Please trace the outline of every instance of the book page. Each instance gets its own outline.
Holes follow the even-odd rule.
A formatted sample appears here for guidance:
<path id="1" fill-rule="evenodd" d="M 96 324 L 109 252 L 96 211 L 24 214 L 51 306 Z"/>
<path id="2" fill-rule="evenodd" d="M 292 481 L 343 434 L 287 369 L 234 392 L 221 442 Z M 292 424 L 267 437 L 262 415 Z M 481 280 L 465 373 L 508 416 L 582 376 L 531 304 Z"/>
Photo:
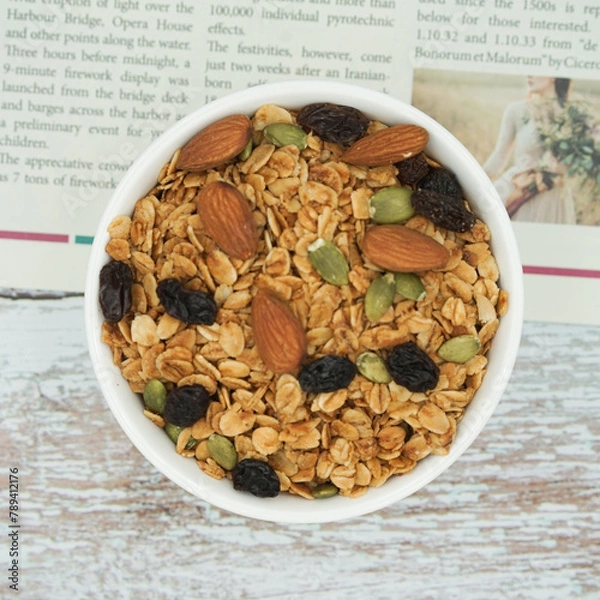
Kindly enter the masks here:
<path id="1" fill-rule="evenodd" d="M 89 253 L 97 223 L 115 187 L 133 160 L 165 129 L 193 110 L 228 93 L 261 83 L 299 79 L 325 79 L 357 84 L 387 93 L 427 112 L 458 137 L 483 165 L 502 164 L 501 174 L 489 173 L 493 180 L 514 168 L 515 140 L 510 141 L 510 156 L 497 150 L 506 109 L 528 100 L 528 78 L 569 79 L 571 96 L 591 119 L 597 119 L 600 102 L 600 6 L 597 1 L 539 0 L 269 0 L 202 2 L 195 0 L 172 2 L 135 0 L 0 0 L 2 62 L 0 112 L 0 248 L 6 258 L 0 264 L 0 286 L 82 292 Z M 526 274 L 526 319 L 600 323 L 600 195 L 598 182 L 584 176 L 559 175 L 531 160 L 528 168 L 546 171 L 554 189 L 545 191 L 548 198 L 566 197 L 562 190 L 569 189 L 570 205 L 560 201 L 543 206 L 562 206 L 569 218 L 535 214 L 542 195 L 532 197 L 513 219 Z M 595 163 L 588 173 L 597 173 L 597 153 L 586 157 Z M 598 149 L 598 128 L 587 131 Z M 583 153 L 581 137 L 574 151 Z M 552 131 L 554 138 L 565 133 Z"/>

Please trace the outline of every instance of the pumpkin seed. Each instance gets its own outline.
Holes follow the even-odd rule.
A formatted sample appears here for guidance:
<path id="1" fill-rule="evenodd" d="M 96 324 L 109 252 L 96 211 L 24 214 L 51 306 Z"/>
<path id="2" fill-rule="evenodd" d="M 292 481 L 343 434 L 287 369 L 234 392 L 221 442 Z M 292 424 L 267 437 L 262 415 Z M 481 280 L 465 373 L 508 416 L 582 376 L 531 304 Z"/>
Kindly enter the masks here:
<path id="1" fill-rule="evenodd" d="M 383 359 L 375 353 L 367 351 L 361 354 L 357 358 L 356 363 L 358 371 L 366 378 L 375 383 L 381 383 L 385 384 L 391 382 L 392 378 L 387 368 Z"/>
<path id="2" fill-rule="evenodd" d="M 164 430 L 173 443 L 177 444 L 178 438 L 181 432 L 186 427 L 177 426 L 170 423 L 166 423 L 164 429 Z M 197 440 L 191 436 L 190 437 L 184 449 L 187 450 L 191 449 L 197 444 Z"/>
<path id="3" fill-rule="evenodd" d="M 370 206 L 369 210 L 371 218 L 374 222 L 381 224 L 391 224 L 404 222 L 413 216 L 415 212 L 411 202 L 412 189 L 398 186 L 391 186 L 379 190 L 370 198 L 369 202 Z"/>
<path id="4" fill-rule="evenodd" d="M 226 437 L 216 433 L 212 433 L 207 440 L 207 448 L 211 457 L 218 465 L 227 470 L 232 470 L 237 463 L 238 456 L 233 443 Z"/>
<path id="5" fill-rule="evenodd" d="M 365 295 L 364 306 L 365 314 L 368 320 L 372 322 L 378 321 L 392 305 L 396 291 L 395 279 L 393 273 L 387 273 L 374 280 L 370 285 Z"/>
<path id="6" fill-rule="evenodd" d="M 334 484 L 329 482 L 324 482 L 326 483 L 319 484 L 312 489 L 312 494 L 315 499 L 323 499 L 328 498 L 334 496 L 338 494 L 339 490 Z"/>
<path id="7" fill-rule="evenodd" d="M 245 147 L 238 156 L 238 160 L 242 161 L 246 161 L 250 156 L 252 152 L 253 148 L 253 141 L 251 137 Z"/>
<path id="8" fill-rule="evenodd" d="M 481 343 L 478 337 L 473 335 L 459 335 L 448 340 L 441 345 L 438 350 L 438 356 L 444 360 L 451 362 L 464 363 L 472 359 L 477 354 L 481 347 Z"/>
<path id="9" fill-rule="evenodd" d="M 305 149 L 307 145 L 307 134 L 302 128 L 296 125 L 285 123 L 272 123 L 263 128 L 263 134 L 266 140 L 278 147 L 282 147 L 288 145 L 295 145 L 301 150 Z"/>
<path id="10" fill-rule="evenodd" d="M 146 408 L 155 414 L 162 415 L 164 410 L 167 396 L 167 391 L 165 386 L 159 379 L 150 379 L 146 384 L 143 391 L 143 399 Z"/>
<path id="11" fill-rule="evenodd" d="M 427 295 L 425 287 L 420 278 L 415 273 L 396 273 L 395 276 L 396 291 L 405 298 L 418 301 L 423 300 Z"/>
<path id="12" fill-rule="evenodd" d="M 325 281 L 334 285 L 340 286 L 348 283 L 349 266 L 341 250 L 332 242 L 319 238 L 308 247 L 308 256 L 312 265 Z"/>

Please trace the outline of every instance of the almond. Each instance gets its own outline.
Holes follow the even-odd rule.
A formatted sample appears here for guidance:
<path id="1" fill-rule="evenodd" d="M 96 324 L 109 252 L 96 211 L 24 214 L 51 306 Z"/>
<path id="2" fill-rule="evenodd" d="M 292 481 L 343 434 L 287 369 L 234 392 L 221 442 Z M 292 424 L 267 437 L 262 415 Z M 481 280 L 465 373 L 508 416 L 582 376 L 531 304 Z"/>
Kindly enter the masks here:
<path id="1" fill-rule="evenodd" d="M 449 259 L 450 254 L 447 248 L 429 236 L 402 225 L 391 224 L 375 226 L 366 231 L 362 244 L 362 249 L 367 258 L 373 263 L 381 268 L 395 272 L 415 272 L 443 268 Z"/>
<path id="2" fill-rule="evenodd" d="M 252 125 L 250 120 L 246 115 L 236 114 L 224 118 L 213 123 L 198 133 L 182 147 L 177 162 L 177 168 L 197 172 L 202 171 L 219 166 L 236 157 L 247 145 L 252 135 Z"/>
<path id="3" fill-rule="evenodd" d="M 268 369 L 278 374 L 291 372 L 298 368 L 306 355 L 307 345 L 305 333 L 301 324 L 288 305 L 269 291 L 259 290 L 253 300 L 251 310 L 251 321 L 255 343 L 258 353 Z"/>
<path id="4" fill-rule="evenodd" d="M 358 140 L 345 151 L 339 159 L 352 165 L 372 167 L 387 165 L 402 161 L 422 151 L 429 141 L 429 133 L 423 128 L 416 125 L 396 125 L 377 131 Z"/>
<path id="5" fill-rule="evenodd" d="M 234 258 L 246 260 L 254 256 L 257 250 L 258 232 L 249 201 L 239 190 L 232 185 L 223 181 L 216 181 L 201 189 L 196 196 L 197 211 L 200 216 L 206 232 L 222 250 Z"/>

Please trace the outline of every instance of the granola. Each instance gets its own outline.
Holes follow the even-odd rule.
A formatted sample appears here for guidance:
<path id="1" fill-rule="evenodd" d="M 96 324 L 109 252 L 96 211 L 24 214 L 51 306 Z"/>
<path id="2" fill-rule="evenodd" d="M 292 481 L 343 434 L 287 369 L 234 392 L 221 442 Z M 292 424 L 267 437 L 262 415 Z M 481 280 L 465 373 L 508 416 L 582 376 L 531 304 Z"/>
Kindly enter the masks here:
<path id="1" fill-rule="evenodd" d="M 133 391 L 141 395 L 149 381 L 160 380 L 168 390 L 193 385 L 202 386 L 212 399 L 205 416 L 176 431 L 175 451 L 196 461 L 203 472 L 218 479 L 233 477 L 210 453 L 209 439 L 216 435 L 230 440 L 239 460 L 254 459 L 268 463 L 279 477 L 280 489 L 307 499 L 330 496 L 332 491 L 354 498 L 398 475 L 409 473 L 426 455 L 447 455 L 465 410 L 484 378 L 489 350 L 502 315 L 508 310 L 508 294 L 500 287 L 498 267 L 490 248 L 490 230 L 479 218 L 469 231 L 457 232 L 442 228 L 421 214 L 410 216 L 403 225 L 441 244 L 449 256 L 444 267 L 417 272 L 425 292 L 413 300 L 398 293 L 370 320 L 365 313 L 365 297 L 372 283 L 387 272 L 365 257 L 360 246 L 372 223 L 369 199 L 379 190 L 405 185 L 395 164 L 368 167 L 352 165 L 339 159 L 348 148 L 307 131 L 303 150 L 293 143 L 277 147 L 262 131 L 272 123 L 296 124 L 297 112 L 266 104 L 252 116 L 252 151 L 245 160 L 235 159 L 199 173 L 177 168 L 179 150 L 158 174 L 156 185 L 137 201 L 132 216 L 118 215 L 107 228 L 110 238 L 105 250 L 112 259 L 129 264 L 133 274 L 131 309 L 119 321 L 103 323 L 102 339 L 111 348 L 114 362 Z M 385 360 L 396 345 L 413 342 L 440 370 L 435 387 L 426 391 L 412 391 L 388 378 L 368 378 L 359 370 L 346 387 L 332 391 L 305 392 L 299 384 L 299 369 L 279 374 L 268 369 L 256 346 L 251 317 L 252 301 L 262 289 L 286 303 L 306 334 L 306 360 L 310 362 L 331 354 L 346 357 L 355 364 L 365 352 Z M 195 203 L 200 192 L 216 182 L 227 182 L 248 201 L 257 234 L 256 254 L 249 258 L 232 257 L 209 234 Z M 167 313 L 158 295 L 160 281 L 175 278 L 188 290 L 209 294 L 217 305 L 216 320 L 210 324 L 189 324 Z M 348 266 L 347 278 L 339 286 L 325 281 L 311 260 L 311 250 L 319 239 L 335 246 Z M 462 363 L 445 361 L 436 353 L 446 340 L 467 335 L 478 339 L 478 353 Z M 168 425 L 162 415 L 139 406 L 159 428 Z M 371 120 L 366 134 L 387 129 L 384 124 Z"/>

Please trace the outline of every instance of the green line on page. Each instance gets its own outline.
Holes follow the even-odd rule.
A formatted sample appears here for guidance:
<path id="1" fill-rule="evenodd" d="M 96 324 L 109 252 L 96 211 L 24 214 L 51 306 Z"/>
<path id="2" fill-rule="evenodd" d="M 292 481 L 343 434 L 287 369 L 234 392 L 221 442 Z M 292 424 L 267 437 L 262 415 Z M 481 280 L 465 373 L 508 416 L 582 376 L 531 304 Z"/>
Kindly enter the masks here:
<path id="1" fill-rule="evenodd" d="M 76 244 L 90 245 L 94 242 L 94 237 L 90 236 L 76 235 L 74 240 Z"/>

